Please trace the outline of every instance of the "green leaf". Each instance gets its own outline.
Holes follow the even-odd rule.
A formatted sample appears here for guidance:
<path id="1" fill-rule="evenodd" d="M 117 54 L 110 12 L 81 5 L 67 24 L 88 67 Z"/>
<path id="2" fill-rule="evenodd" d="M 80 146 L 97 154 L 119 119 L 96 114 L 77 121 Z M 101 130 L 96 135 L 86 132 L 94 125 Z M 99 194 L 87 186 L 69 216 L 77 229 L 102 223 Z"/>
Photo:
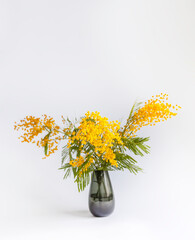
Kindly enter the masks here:
<path id="1" fill-rule="evenodd" d="M 68 149 L 66 144 L 63 148 L 62 153 L 62 157 L 61 164 L 62 166 L 67 158 L 68 158 L 69 154 L 69 149 Z"/>
<path id="2" fill-rule="evenodd" d="M 48 153 L 48 143 L 47 141 L 44 147 L 44 152 L 46 156 Z M 48 139 L 49 141 L 49 137 L 51 133 L 51 130 L 43 139 L 43 140 Z"/>
<path id="3" fill-rule="evenodd" d="M 143 102 L 135 102 L 131 109 L 130 113 L 128 117 L 124 128 L 122 132 L 122 135 L 123 137 L 127 129 L 127 126 L 131 124 L 130 123 L 132 120 L 132 118 L 135 112 L 141 107 L 142 103 Z"/>
<path id="4" fill-rule="evenodd" d="M 67 168 L 64 175 L 64 179 L 68 178 L 70 176 L 71 170 L 69 167 L 68 170 Z"/>
<path id="5" fill-rule="evenodd" d="M 123 137 L 122 140 L 123 142 L 125 147 L 126 147 L 130 150 L 136 155 L 144 156 L 143 152 L 147 154 L 149 153 L 149 148 L 151 148 L 147 145 L 145 145 L 145 142 L 149 140 L 149 137 L 145 138 L 135 137 L 137 138 L 131 138 Z"/>
<path id="6" fill-rule="evenodd" d="M 60 170 L 64 169 L 64 170 L 68 168 L 71 168 L 73 166 L 68 163 L 67 163 L 65 164 L 60 168 L 58 169 Z"/>
<path id="7" fill-rule="evenodd" d="M 81 176 L 76 178 L 75 182 L 77 182 L 78 192 L 79 190 L 79 192 L 84 190 L 86 186 L 90 183 L 90 174 L 87 170 L 86 172 L 84 172 Z"/>

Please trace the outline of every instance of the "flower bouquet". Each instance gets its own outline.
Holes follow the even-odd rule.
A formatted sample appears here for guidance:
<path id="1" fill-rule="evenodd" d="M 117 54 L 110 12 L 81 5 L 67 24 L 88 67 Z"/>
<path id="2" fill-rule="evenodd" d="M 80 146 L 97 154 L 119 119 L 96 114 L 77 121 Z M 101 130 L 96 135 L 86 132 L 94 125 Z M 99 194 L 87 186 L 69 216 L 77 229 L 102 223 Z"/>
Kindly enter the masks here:
<path id="1" fill-rule="evenodd" d="M 149 141 L 149 137 L 141 137 L 136 134 L 143 126 L 152 126 L 173 116 L 177 115 L 177 110 L 182 107 L 177 105 L 173 106 L 167 102 L 169 95 L 160 93 L 160 95 L 152 96 L 152 98 L 144 103 L 135 103 L 132 108 L 124 126 L 119 121 L 110 121 L 105 117 L 101 117 L 99 112 L 88 112 L 78 120 L 71 121 L 69 118 L 62 117 L 63 127 L 58 126 L 54 119 L 46 115 L 42 115 L 42 117 L 27 116 L 22 120 L 14 125 L 15 130 L 22 130 L 23 134 L 19 138 L 24 142 L 33 143 L 44 149 L 45 159 L 58 150 L 58 146 L 61 141 L 65 141 L 62 151 L 62 163 L 60 169 L 64 170 L 64 178 L 67 178 L 72 172 L 79 191 L 83 191 L 90 182 L 90 175 L 92 174 L 90 191 L 89 196 L 89 209 L 94 216 L 107 216 L 114 210 L 114 197 L 108 171 L 122 170 L 126 169 L 135 174 L 142 170 L 137 164 L 137 162 L 132 155 L 138 155 L 142 156 L 149 153 L 149 146 L 145 144 Z"/>

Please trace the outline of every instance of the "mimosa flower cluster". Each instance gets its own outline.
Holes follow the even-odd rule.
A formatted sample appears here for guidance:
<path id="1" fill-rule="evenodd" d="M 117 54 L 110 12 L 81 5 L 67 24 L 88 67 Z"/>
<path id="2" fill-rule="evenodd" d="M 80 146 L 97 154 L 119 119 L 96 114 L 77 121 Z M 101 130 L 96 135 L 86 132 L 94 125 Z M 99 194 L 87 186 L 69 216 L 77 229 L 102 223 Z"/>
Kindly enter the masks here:
<path id="1" fill-rule="evenodd" d="M 82 153 L 86 158 L 87 156 L 89 161 L 84 170 L 87 170 L 91 163 L 100 159 L 103 161 L 108 162 L 112 165 L 118 167 L 117 160 L 115 159 L 115 155 L 112 148 L 113 148 L 114 144 L 118 144 L 123 145 L 119 132 L 120 127 L 120 123 L 117 121 L 113 121 L 109 122 L 107 117 L 101 117 L 99 112 L 87 112 L 81 122 L 77 129 L 74 130 L 72 134 L 69 138 L 68 144 L 68 148 L 75 145 L 79 147 L 80 157 L 74 160 L 70 161 L 70 165 L 78 167 L 83 164 L 84 160 Z M 88 151 L 88 146 L 93 146 L 93 151 Z"/>
<path id="2" fill-rule="evenodd" d="M 177 112 L 173 112 L 175 109 L 176 111 L 181 107 L 177 105 L 173 106 L 165 101 L 169 100 L 168 99 L 168 94 L 165 94 L 161 93 L 160 95 L 152 96 L 152 99 L 148 100 L 149 101 L 145 102 L 144 106 L 140 108 L 135 112 L 134 113 L 129 122 L 128 120 L 127 123 L 124 128 L 124 135 L 128 136 L 129 137 L 135 137 L 136 132 L 140 130 L 143 127 L 148 125 L 153 126 L 157 123 L 165 121 L 173 116 L 177 116 Z"/>
<path id="3" fill-rule="evenodd" d="M 18 130 L 22 130 L 24 133 L 18 138 L 21 139 L 21 142 L 33 143 L 37 145 L 39 147 L 44 147 L 45 149 L 45 156 L 49 156 L 53 153 L 58 150 L 58 145 L 61 138 L 59 135 L 59 131 L 60 127 L 56 124 L 54 119 L 53 118 L 43 114 L 41 118 L 37 118 L 33 116 L 27 116 L 17 124 L 15 121 L 14 129 L 18 131 Z M 42 134 L 46 134 L 45 133 L 47 134 L 45 136 L 41 138 L 36 138 L 38 137 Z"/>

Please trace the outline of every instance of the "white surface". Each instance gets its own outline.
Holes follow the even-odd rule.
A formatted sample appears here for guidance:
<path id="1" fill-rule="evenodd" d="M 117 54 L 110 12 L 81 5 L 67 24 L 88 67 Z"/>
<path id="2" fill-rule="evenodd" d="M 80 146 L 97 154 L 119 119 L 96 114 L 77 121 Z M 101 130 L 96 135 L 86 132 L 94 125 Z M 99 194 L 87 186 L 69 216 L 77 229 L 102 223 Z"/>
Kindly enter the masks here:
<path id="1" fill-rule="evenodd" d="M 195 194 L 194 187 L 195 182 L 194 135 L 195 50 L 195 2 L 191 0 L 179 0 L 98 1 L 89 0 L 77 1 L 45 1 L 41 0 L 27 1 L 0 0 L 0 121 L 1 125 L 0 152 L 1 165 L 0 170 L 0 239 L 4 240 L 43 239 L 99 239 L 118 238 L 153 240 L 194 239 Z M 182 109 L 176 117 L 158 126 L 144 129 L 140 132 L 140 136 L 151 136 L 151 154 L 138 161 L 145 170 L 135 177 L 127 172 L 110 173 L 116 199 L 116 207 L 112 216 L 105 218 L 93 218 L 88 211 L 88 190 L 79 194 L 72 178 L 63 181 L 63 172 L 57 170 L 60 165 L 60 153 L 42 161 L 42 151 L 31 145 L 19 143 L 12 124 L 28 115 L 39 116 L 44 113 L 54 116 L 59 121 L 61 115 L 73 117 L 82 115 L 88 110 L 96 110 L 113 120 L 126 118 L 135 99 L 146 99 L 161 92 L 169 94 L 171 103 L 181 105 Z"/>

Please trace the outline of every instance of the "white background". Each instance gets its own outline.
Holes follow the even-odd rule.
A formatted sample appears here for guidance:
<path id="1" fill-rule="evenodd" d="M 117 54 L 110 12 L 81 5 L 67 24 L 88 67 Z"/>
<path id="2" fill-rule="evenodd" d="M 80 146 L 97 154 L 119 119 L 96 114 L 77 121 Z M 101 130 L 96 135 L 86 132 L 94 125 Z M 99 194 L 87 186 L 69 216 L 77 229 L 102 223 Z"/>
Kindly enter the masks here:
<path id="1" fill-rule="evenodd" d="M 195 239 L 195 188 L 194 129 L 195 77 L 195 0 L 117 0 L 57 0 L 53 1 L 35 0 L 0 0 L 0 122 L 1 126 L 0 137 L 0 239 L 5 240 L 22 240 L 35 239 L 39 240 L 68 239 L 124 239 L 148 239 L 152 240 Z M 169 102 L 183 106 L 177 116 L 164 123 L 141 130 L 139 136 L 150 136 L 151 154 L 137 160 L 145 172 L 135 176 L 125 172 L 114 172 L 110 175 L 115 194 L 116 204 L 114 213 L 106 218 L 94 218 L 88 211 L 88 188 L 79 194 L 72 178 L 63 182 L 63 172 L 59 170 L 60 164 L 60 152 L 42 161 L 43 151 L 30 144 L 21 144 L 17 138 L 18 134 L 13 129 L 14 121 L 18 121 L 28 115 L 40 116 L 45 113 L 52 116 L 60 123 L 60 116 L 79 117 L 87 111 L 100 111 L 102 116 L 106 116 L 111 120 L 125 120 L 135 100 L 144 100 L 162 92 L 170 94 Z"/>

